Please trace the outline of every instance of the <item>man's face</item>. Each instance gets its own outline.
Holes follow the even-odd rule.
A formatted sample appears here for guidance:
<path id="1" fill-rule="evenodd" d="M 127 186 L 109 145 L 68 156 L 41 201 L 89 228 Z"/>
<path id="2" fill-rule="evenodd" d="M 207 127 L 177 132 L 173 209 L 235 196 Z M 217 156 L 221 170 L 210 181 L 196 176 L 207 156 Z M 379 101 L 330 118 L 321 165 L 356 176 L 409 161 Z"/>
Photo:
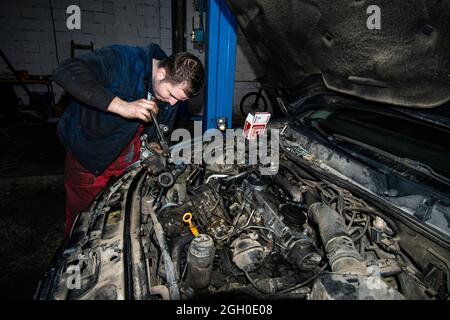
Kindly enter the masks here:
<path id="1" fill-rule="evenodd" d="M 164 80 L 165 74 L 165 69 L 160 70 L 157 74 L 153 82 L 153 90 L 155 98 L 159 100 L 170 104 L 171 105 L 175 105 L 178 101 L 182 101 L 189 100 L 184 90 L 186 85 L 183 83 L 175 85 L 169 82 Z"/>
<path id="2" fill-rule="evenodd" d="M 169 103 L 170 105 L 174 105 L 179 101 L 183 101 L 188 100 L 188 98 L 184 91 L 184 85 L 182 84 L 174 85 L 166 81 L 158 81 L 153 85 L 154 96 L 159 100 Z"/>

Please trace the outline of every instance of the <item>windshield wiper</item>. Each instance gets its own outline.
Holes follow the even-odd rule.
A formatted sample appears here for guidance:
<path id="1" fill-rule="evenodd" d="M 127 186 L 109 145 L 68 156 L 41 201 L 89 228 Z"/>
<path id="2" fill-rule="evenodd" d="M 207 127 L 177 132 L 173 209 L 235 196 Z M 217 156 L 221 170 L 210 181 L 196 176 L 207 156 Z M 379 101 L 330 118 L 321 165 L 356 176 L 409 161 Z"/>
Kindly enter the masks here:
<path id="1" fill-rule="evenodd" d="M 332 136 L 335 141 L 338 140 L 353 144 L 371 151 L 405 166 L 426 175 L 427 176 L 446 184 L 450 186 L 450 179 L 436 172 L 433 168 L 428 165 L 408 158 L 400 157 L 383 150 L 360 141 L 343 135 L 337 134 L 332 134 Z"/>
<path id="2" fill-rule="evenodd" d="M 434 179 L 447 185 L 450 185 L 450 179 L 436 172 L 433 168 L 426 164 L 407 158 L 400 157 L 383 150 L 360 141 L 346 136 L 335 133 L 330 133 L 318 122 L 314 120 L 306 121 L 302 119 L 301 123 L 311 129 L 318 133 L 333 146 L 342 151 L 358 159 L 358 161 L 362 162 L 366 165 L 374 169 L 377 169 L 359 156 L 349 152 L 346 148 L 339 145 L 339 141 L 343 141 L 358 146 L 387 158 L 408 168 L 414 170 Z"/>
<path id="3" fill-rule="evenodd" d="M 373 164 L 366 161 L 360 157 L 358 157 L 351 152 L 339 145 L 336 140 L 336 135 L 329 132 L 315 120 L 312 120 L 305 122 L 302 118 L 301 123 L 309 129 L 314 129 L 314 132 L 318 133 L 324 139 L 332 146 L 336 149 L 345 154 L 345 156 L 357 159 L 357 161 L 374 170 L 379 170 Z"/>

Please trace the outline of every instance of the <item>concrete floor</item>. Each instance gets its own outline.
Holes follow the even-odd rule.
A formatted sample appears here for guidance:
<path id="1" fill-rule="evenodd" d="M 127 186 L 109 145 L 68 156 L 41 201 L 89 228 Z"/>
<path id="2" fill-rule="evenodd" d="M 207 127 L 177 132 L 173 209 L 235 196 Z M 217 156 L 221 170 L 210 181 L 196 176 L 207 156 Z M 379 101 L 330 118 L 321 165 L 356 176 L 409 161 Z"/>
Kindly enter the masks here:
<path id="1" fill-rule="evenodd" d="M 31 188 L 13 188 L 5 198 L 2 194 L 0 221 L 0 254 L 1 258 L 0 267 L 0 299 L 32 299 L 39 280 L 43 273 L 47 268 L 63 237 L 65 195 L 62 186 L 58 184 L 36 185 Z"/>
<path id="2" fill-rule="evenodd" d="M 62 240 L 65 220 L 64 214 L 65 198 L 63 186 L 63 172 L 64 150 L 57 140 L 55 130 L 55 125 L 26 123 L 18 125 L 7 131 L 8 136 L 0 132 L 0 244 L 0 289 L 0 299 L 32 299 L 37 285 L 40 278 L 48 266 Z"/>

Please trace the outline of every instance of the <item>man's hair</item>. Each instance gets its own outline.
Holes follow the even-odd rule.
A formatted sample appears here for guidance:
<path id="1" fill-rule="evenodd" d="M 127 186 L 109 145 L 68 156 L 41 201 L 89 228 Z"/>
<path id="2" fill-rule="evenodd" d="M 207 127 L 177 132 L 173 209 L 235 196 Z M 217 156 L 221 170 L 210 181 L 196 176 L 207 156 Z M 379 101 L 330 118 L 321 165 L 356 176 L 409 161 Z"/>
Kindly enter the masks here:
<path id="1" fill-rule="evenodd" d="M 166 59 L 160 62 L 159 67 L 163 67 L 166 71 L 165 81 L 169 81 L 171 84 L 176 85 L 186 82 L 186 87 L 184 90 L 187 96 L 191 98 L 199 93 L 203 85 L 204 79 L 204 68 L 202 63 L 195 55 L 184 52 L 180 52 L 172 55 Z"/>

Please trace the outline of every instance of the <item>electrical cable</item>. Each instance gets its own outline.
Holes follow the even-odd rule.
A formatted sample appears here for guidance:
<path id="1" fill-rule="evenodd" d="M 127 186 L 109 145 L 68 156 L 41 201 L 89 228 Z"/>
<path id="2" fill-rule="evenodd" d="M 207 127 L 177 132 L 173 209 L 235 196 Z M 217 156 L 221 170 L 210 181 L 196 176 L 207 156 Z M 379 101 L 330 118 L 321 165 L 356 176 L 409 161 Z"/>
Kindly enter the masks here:
<path id="1" fill-rule="evenodd" d="M 290 288 L 285 289 L 278 292 L 277 293 L 277 294 L 281 294 L 286 293 L 299 289 L 309 283 L 315 279 L 326 269 L 327 265 L 326 264 L 320 268 L 318 272 L 309 278 L 299 284 L 296 285 Z"/>
<path id="2" fill-rule="evenodd" d="M 391 236 L 396 236 L 399 232 L 399 228 L 396 222 L 385 215 L 375 210 L 368 208 L 360 208 L 350 207 L 345 209 L 345 210 L 354 211 L 352 210 L 365 214 L 372 216 L 377 216 L 383 219 L 389 226 L 392 232 L 385 232 Z"/>
<path id="3" fill-rule="evenodd" d="M 53 7 L 52 2 L 53 1 L 49 0 L 49 4 L 51 16 L 53 33 L 54 42 L 56 59 L 58 65 L 60 64 L 59 57 L 57 41 L 56 34 L 55 23 Z"/>
<path id="4" fill-rule="evenodd" d="M 355 244 L 360 240 L 361 240 L 363 236 L 364 236 L 367 231 L 370 224 L 370 219 L 368 216 L 367 219 L 363 229 L 359 235 L 354 239 L 352 239 Z"/>
<path id="5" fill-rule="evenodd" d="M 268 292 L 265 290 L 259 287 L 250 276 L 247 271 L 243 270 L 245 271 L 243 271 L 245 275 L 254 288 L 258 291 L 264 294 L 268 294 L 271 292 Z"/>

